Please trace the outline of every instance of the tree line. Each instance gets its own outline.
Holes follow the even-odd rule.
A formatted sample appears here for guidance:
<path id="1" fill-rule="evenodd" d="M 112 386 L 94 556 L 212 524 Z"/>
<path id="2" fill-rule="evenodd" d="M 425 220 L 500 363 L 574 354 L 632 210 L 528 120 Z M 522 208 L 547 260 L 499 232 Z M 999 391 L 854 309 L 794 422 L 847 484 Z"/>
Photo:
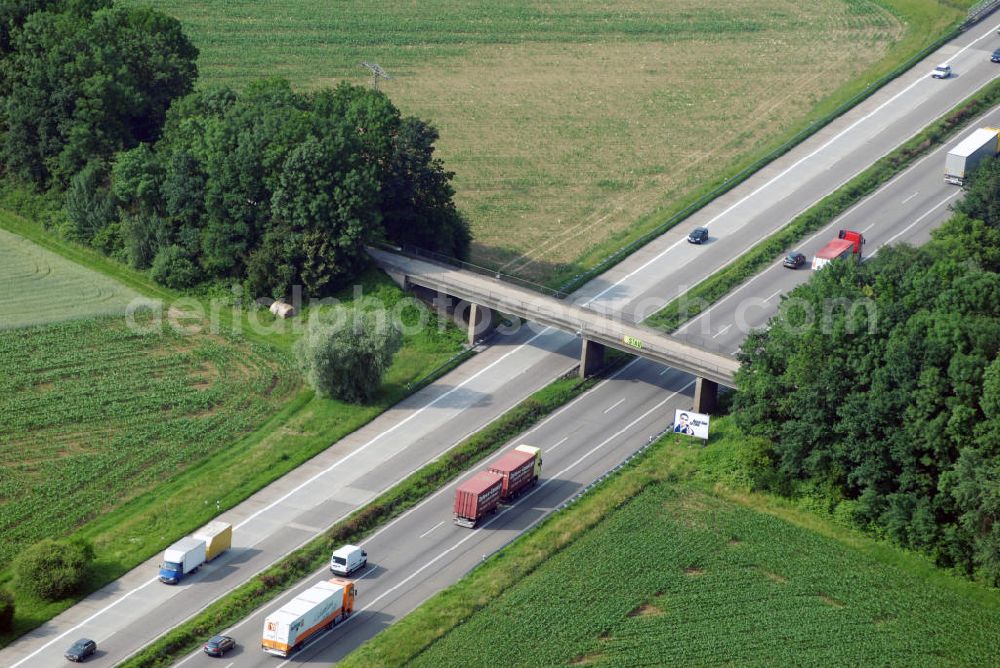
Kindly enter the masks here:
<path id="1" fill-rule="evenodd" d="M 743 432 L 762 437 L 763 451 L 754 465 L 757 486 L 788 495 L 813 498 L 842 518 L 932 556 L 938 564 L 954 567 L 994 585 L 1000 584 L 1000 318 L 1000 161 L 989 162 L 976 173 L 951 217 L 923 247 L 890 246 L 863 264 L 835 263 L 815 273 L 809 282 L 795 289 L 766 329 L 750 334 L 743 346 L 733 413 Z"/>
<path id="2" fill-rule="evenodd" d="M 239 92 L 223 87 L 195 90 L 197 52 L 176 20 L 148 7 L 121 7 L 108 0 L 16 0 L 0 6 L 0 171 L 7 177 L 64 199 L 65 219 L 58 232 L 150 273 L 158 283 L 182 289 L 211 280 L 242 281 L 250 295 L 284 297 L 296 283 L 317 297 L 349 282 L 367 262 L 363 246 L 379 239 L 426 248 L 464 258 L 471 244 L 468 225 L 454 205 L 451 174 L 433 154 L 438 132 L 424 120 L 403 116 L 383 93 L 345 84 L 308 93 L 296 92 L 282 79 L 260 80 Z"/>

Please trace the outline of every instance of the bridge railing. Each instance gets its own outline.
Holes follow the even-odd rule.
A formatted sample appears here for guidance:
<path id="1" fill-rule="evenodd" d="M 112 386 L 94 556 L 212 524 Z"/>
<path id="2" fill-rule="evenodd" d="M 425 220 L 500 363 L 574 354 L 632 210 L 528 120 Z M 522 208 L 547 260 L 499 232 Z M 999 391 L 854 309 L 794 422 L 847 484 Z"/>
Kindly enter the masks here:
<path id="1" fill-rule="evenodd" d="M 374 244 L 385 250 L 398 253 L 418 259 L 423 259 L 457 268 L 466 270 L 525 288 L 561 300 L 567 297 L 568 293 L 511 275 L 500 272 L 439 253 L 409 245 L 397 246 L 384 243 Z"/>

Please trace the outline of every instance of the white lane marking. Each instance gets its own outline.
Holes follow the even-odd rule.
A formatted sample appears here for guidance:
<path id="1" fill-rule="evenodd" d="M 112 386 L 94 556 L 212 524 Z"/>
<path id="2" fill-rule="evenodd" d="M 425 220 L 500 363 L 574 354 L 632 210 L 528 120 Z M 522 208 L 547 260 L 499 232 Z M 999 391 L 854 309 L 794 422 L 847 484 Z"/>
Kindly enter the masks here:
<path id="1" fill-rule="evenodd" d="M 272 503 L 260 509 L 235 526 L 234 529 L 239 529 L 261 514 L 273 508 L 316 480 L 329 473 L 342 464 L 365 450 L 376 442 L 412 420 L 448 396 L 459 390 L 465 385 L 491 369 L 547 333 L 553 329 L 547 326 L 543 331 L 535 335 L 530 339 L 502 356 L 486 367 L 433 400 L 388 429 L 376 435 L 366 443 L 299 485 Z M 459 413 L 465 410 L 464 407 Z"/>
<path id="2" fill-rule="evenodd" d="M 711 228 L 712 224 L 790 173 L 797 169 L 800 165 L 828 148 L 844 136 L 854 131 L 857 126 L 866 121 L 918 85 L 926 82 L 927 78 L 922 76 L 895 95 L 847 127 L 811 153 L 800 159 L 780 173 L 709 220 L 702 226 Z M 682 238 L 618 281 L 613 283 L 585 303 L 584 307 L 589 304 L 655 263 L 661 260 L 664 256 L 686 240 Z M 949 60 L 953 62 L 960 55 L 978 42 L 994 34 L 1000 26 L 1000 24 L 993 29 L 954 54 Z"/>
<path id="3" fill-rule="evenodd" d="M 409 515 L 417 512 L 425 505 L 460 484 L 462 480 L 475 474 L 479 469 L 469 470 L 458 476 L 449 484 L 443 487 L 420 503 L 393 520 L 358 544 L 364 546 L 397 524 L 407 519 Z M 588 397 L 590 392 L 595 392 L 600 388 L 611 381 L 641 359 L 637 357 L 629 362 L 613 375 L 597 384 L 597 385 L 564 406 L 524 434 L 525 436 L 532 433 L 572 408 L 579 402 Z M 499 458 L 503 453 L 498 453 L 494 459 Z"/>
<path id="4" fill-rule="evenodd" d="M 901 201 L 901 204 L 904 204 L 910 201 L 914 198 L 920 193 L 918 192 L 914 192 L 913 194 L 907 197 Z"/>
<path id="5" fill-rule="evenodd" d="M 323 475 L 373 443 L 378 439 L 394 430 L 428 408 L 488 370 L 509 356 L 514 354 L 524 347 L 530 344 L 536 339 L 546 334 L 550 328 L 546 327 L 546 329 L 506 354 L 490 365 L 472 376 L 417 411 L 407 418 L 386 431 L 381 433 L 357 450 L 335 463 L 327 470 L 318 474 L 308 481 L 290 492 L 269 506 L 261 509 L 233 528 L 238 529 L 263 512 L 284 500 L 304 486 L 309 484 L 319 477 Z M 834 142 L 852 130 L 858 125 L 891 103 L 925 79 L 921 78 L 917 80 L 875 109 L 832 138 L 826 143 L 808 155 L 802 158 L 791 166 L 710 220 L 709 224 L 717 220 L 776 181 L 782 178 L 799 165 L 827 148 Z M 12 665 L 11 668 L 16 668 L 53 644 L 109 610 L 128 597 L 144 588 L 150 584 L 157 581 L 157 578 L 153 578 L 128 592 L 118 599 L 77 625 L 69 629 L 56 637 L 18 662 Z M 681 239 L 641 266 L 590 299 L 583 305 L 588 305 L 611 290 L 659 260 L 667 253 L 685 240 Z M 975 40 L 952 56 L 951 61 L 977 43 L 993 34 L 1000 27 L 1000 23 L 986 34 Z M 907 231 L 920 220 L 919 219 L 887 242 L 888 243 Z M 878 252 L 877 248 L 869 257 L 873 257 Z M 693 319 L 683 326 L 691 325 Z M 929 210 L 921 219 L 929 214 Z M 739 352 L 739 347 L 733 353 Z M 623 370 L 632 364 L 630 362 Z M 951 195 L 946 201 L 955 195 Z M 743 285 L 748 285 L 749 281 Z"/>
<path id="6" fill-rule="evenodd" d="M 732 324 L 731 324 L 721 329 L 715 334 L 711 338 L 716 338 L 721 335 L 725 333 L 727 331 L 732 327 Z"/>
<path id="7" fill-rule="evenodd" d="M 612 410 L 625 401 L 624 397 L 611 406 L 606 409 L 605 409 L 603 413 L 606 414 Z"/>
<path id="8" fill-rule="evenodd" d="M 440 554 L 405 580 L 381 595 L 362 608 L 357 609 L 353 615 L 335 628 L 340 628 L 358 617 L 358 613 L 365 611 L 382 598 L 407 582 L 445 555 L 456 548 L 492 523 L 522 500 L 528 498 L 549 483 L 551 479 L 546 478 L 512 505 L 504 507 L 490 520 L 481 525 L 458 543 Z M 663 406 L 666 402 L 695 384 L 691 381 L 618 432 L 607 439 L 558 473 L 553 477 L 557 478 L 578 464 L 618 436 Z M 436 498 L 458 484 L 460 477 L 368 537 L 361 545 L 369 542 L 403 520 L 409 515 L 416 512 Z M 642 358 L 636 358 L 628 363 L 620 370 L 594 387 L 591 391 L 596 390 L 613 379 Z M 544 422 L 551 420 L 587 396 L 585 393 L 560 409 Z M 548 515 L 544 514 L 523 529 L 522 533 Z M 252 619 L 252 616 L 246 618 L 233 627 L 233 631 Z M 293 590 L 286 593 L 289 600 L 297 593 Z M 291 662 L 291 658 L 277 666 L 281 668 Z M 321 638 L 335 629 L 320 634 L 317 639 Z"/>
<path id="9" fill-rule="evenodd" d="M 764 300 L 764 302 L 768 302 L 772 299 L 780 294 L 781 294 L 781 290 L 778 290 Z"/>
<path id="10" fill-rule="evenodd" d="M 548 447 L 545 451 L 547 453 L 551 452 L 561 445 L 568 441 L 569 436 L 565 436 L 559 441 L 553 445 Z"/>
<path id="11" fill-rule="evenodd" d="M 441 521 L 433 527 L 424 533 L 419 536 L 421 539 L 425 537 L 436 529 L 444 524 L 444 521 Z"/>
<path id="12" fill-rule="evenodd" d="M 914 221 L 908 226 L 882 244 L 867 257 L 871 258 L 874 257 L 878 251 L 885 247 L 907 232 L 929 215 L 962 192 L 957 190 L 932 207 Z"/>
<path id="13" fill-rule="evenodd" d="M 239 529 L 262 513 L 275 507 L 303 488 L 371 446 L 381 438 L 391 433 L 437 403 L 522 349 L 549 332 L 551 328 L 546 328 L 475 374 L 455 386 L 393 426 L 377 435 L 353 452 L 342 458 L 323 471 L 305 481 L 272 503 L 250 515 L 242 522 L 236 525 L 233 529 Z M 77 624 L 63 632 L 10 667 L 17 668 L 68 635 L 75 632 L 95 619 L 103 615 L 129 597 L 153 583 L 159 580 L 154 577 L 128 592 Z"/>
<path id="14" fill-rule="evenodd" d="M 935 157 L 947 147 L 942 147 L 920 159 L 908 168 L 895 176 L 874 192 L 843 212 L 830 223 L 799 244 L 801 246 L 809 245 L 822 235 L 828 234 L 830 230 L 837 226 L 841 220 L 853 213 L 867 203 L 872 202 L 879 194 L 893 186 L 906 175 L 915 170 L 925 161 Z M 746 289 L 755 281 L 763 277 L 770 271 L 781 266 L 782 260 L 780 259 L 774 263 L 738 286 L 703 312 L 687 321 L 674 331 L 675 336 L 688 327 L 717 309 L 725 302 L 736 296 Z M 877 223 L 872 223 L 862 230 L 864 234 Z"/>
<path id="15" fill-rule="evenodd" d="M 410 575 L 375 598 L 365 606 L 361 608 L 356 612 L 362 612 L 375 605 L 379 600 L 392 593 L 433 565 L 439 560 L 459 547 L 495 522 L 507 512 L 522 502 L 543 489 L 548 484 L 559 479 L 569 471 L 590 457 L 609 443 L 661 408 L 679 394 L 693 386 L 695 382 L 691 381 L 679 390 L 672 393 L 624 427 L 600 443 L 551 477 L 545 479 L 514 503 L 501 509 L 490 519 L 475 529 L 471 530 L 469 534 L 450 547 L 445 549 L 435 557 L 416 570 Z M 348 623 L 357 617 L 357 613 L 348 618 L 340 626 Z"/>
<path id="16" fill-rule="evenodd" d="M 657 375 L 661 376 L 664 375 L 671 370 L 671 367 L 668 367 L 666 368 Z"/>

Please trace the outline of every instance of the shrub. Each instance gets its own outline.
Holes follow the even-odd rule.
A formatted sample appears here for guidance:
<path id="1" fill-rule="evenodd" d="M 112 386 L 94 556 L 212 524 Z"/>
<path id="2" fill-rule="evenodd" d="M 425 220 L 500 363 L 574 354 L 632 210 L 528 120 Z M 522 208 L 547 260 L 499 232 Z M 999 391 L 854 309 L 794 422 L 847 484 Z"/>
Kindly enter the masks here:
<path id="1" fill-rule="evenodd" d="M 94 555 L 92 545 L 81 541 L 66 542 L 47 539 L 39 542 L 25 550 L 15 561 L 14 569 L 17 580 L 21 588 L 41 599 L 48 601 L 59 600 L 79 591 L 85 579 L 89 565 Z"/>
<path id="2" fill-rule="evenodd" d="M 15 609 L 14 598 L 9 592 L 0 589 L 0 632 L 6 632 L 12 630 Z"/>
<path id="3" fill-rule="evenodd" d="M 186 251 L 178 245 L 171 245 L 160 249 L 157 253 L 151 268 L 151 276 L 157 282 L 168 287 L 176 289 L 182 289 L 191 287 L 197 283 L 200 272 Z"/>
<path id="4" fill-rule="evenodd" d="M 95 161 L 90 163 L 72 178 L 64 199 L 66 215 L 66 221 L 60 230 L 62 235 L 77 242 L 88 243 L 102 230 L 117 221 L 117 202 L 106 186 L 107 176 L 106 167 Z"/>
<path id="5" fill-rule="evenodd" d="M 372 399 L 381 385 L 381 379 L 402 343 L 402 334 L 397 324 L 372 313 L 343 313 L 346 321 L 342 323 L 317 322 L 311 325 L 308 332 L 296 343 L 295 352 L 306 379 L 319 395 L 335 397 L 347 401 L 358 402 Z"/>

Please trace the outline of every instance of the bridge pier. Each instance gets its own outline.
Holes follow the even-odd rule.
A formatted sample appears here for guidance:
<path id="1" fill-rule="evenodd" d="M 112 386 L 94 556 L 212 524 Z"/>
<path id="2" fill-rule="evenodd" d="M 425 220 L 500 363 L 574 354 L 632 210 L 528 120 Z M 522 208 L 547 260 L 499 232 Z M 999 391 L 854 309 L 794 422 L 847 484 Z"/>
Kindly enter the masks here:
<path id="1" fill-rule="evenodd" d="M 468 313 L 468 342 L 470 346 L 475 345 L 476 341 L 483 338 L 495 329 L 496 325 L 496 318 L 494 313 L 490 308 L 474 303 L 470 303 Z"/>
<path id="2" fill-rule="evenodd" d="M 579 366 L 579 374 L 581 378 L 586 378 L 594 374 L 604 365 L 605 349 L 605 345 L 583 338 L 582 341 L 580 365 Z"/>
<path id="3" fill-rule="evenodd" d="M 692 410 L 698 413 L 708 414 L 715 410 L 718 402 L 718 383 L 699 377 L 696 381 L 694 396 L 694 402 Z"/>

